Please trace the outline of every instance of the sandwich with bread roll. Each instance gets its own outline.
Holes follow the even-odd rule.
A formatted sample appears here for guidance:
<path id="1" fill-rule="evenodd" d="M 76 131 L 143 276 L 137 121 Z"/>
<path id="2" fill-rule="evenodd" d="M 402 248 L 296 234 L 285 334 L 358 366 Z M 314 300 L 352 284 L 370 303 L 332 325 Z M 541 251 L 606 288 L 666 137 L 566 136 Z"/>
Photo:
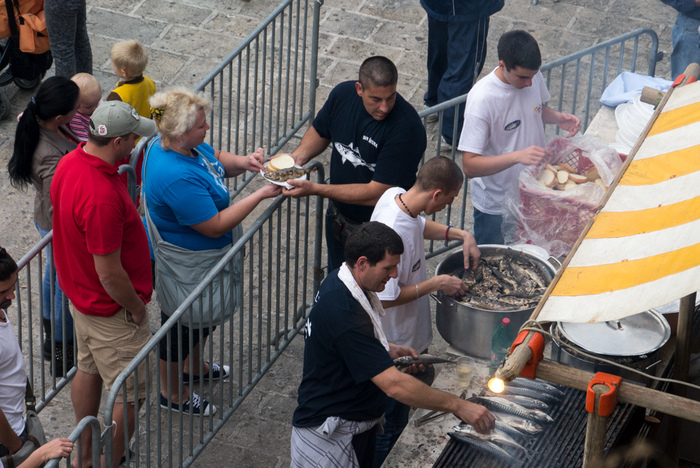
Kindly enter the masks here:
<path id="1" fill-rule="evenodd" d="M 283 153 L 275 156 L 269 159 L 265 166 L 266 170 L 272 172 L 288 169 L 295 168 L 295 161 L 291 155 L 287 153 Z"/>

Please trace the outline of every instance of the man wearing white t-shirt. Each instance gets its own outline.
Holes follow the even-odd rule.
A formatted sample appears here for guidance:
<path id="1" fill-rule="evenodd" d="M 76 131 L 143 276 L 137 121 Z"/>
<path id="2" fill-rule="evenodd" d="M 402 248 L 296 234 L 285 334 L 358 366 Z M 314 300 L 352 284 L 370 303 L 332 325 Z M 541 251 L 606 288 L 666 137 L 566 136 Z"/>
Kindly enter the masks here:
<path id="1" fill-rule="evenodd" d="M 540 72 L 541 56 L 537 42 L 528 32 L 517 30 L 503 34 L 498 43 L 499 66 L 474 86 L 469 94 L 465 110 L 465 120 L 458 147 L 463 153 L 463 171 L 470 180 L 471 197 L 474 208 L 474 235 L 478 244 L 504 244 L 501 230 L 504 194 L 517 179 L 520 172 L 526 165 L 537 165 L 545 156 L 544 124 L 555 124 L 569 133 L 566 137 L 573 137 L 580 129 L 580 120 L 574 115 L 557 111 L 545 105 L 550 96 Z"/>
<path id="2" fill-rule="evenodd" d="M 7 310 L 15 297 L 14 293 L 17 276 L 17 265 L 5 250 L 0 247 L 0 457 L 16 452 L 21 448 L 26 438 L 25 424 L 23 416 L 27 378 L 19 345 L 16 339 L 7 314 Z"/>
<path id="3" fill-rule="evenodd" d="M 23 415 L 27 383 L 27 377 L 21 352 L 9 319 L 7 311 L 15 297 L 15 291 L 18 274 L 18 266 L 6 250 L 0 246 L 0 468 L 5 468 L 4 457 L 10 458 L 22 448 L 27 438 L 26 424 Z M 66 457 L 70 455 L 73 445 L 69 438 L 53 439 L 35 450 L 16 468 L 36 468 L 53 458 Z M 15 457 L 10 462 L 17 462 Z"/>
<path id="4" fill-rule="evenodd" d="M 384 290 L 377 294 L 386 312 L 382 319 L 382 327 L 389 342 L 411 347 L 420 353 L 426 351 L 432 340 L 432 327 L 430 306 L 428 294 L 437 291 L 450 295 L 464 294 L 466 287 L 460 278 L 444 274 L 427 279 L 424 240 L 461 240 L 464 244 L 464 267 L 477 266 L 480 255 L 474 236 L 465 231 L 424 219 L 420 214 L 433 215 L 451 204 L 463 185 L 463 175 L 458 165 L 448 158 L 439 156 L 427 161 L 418 172 L 416 182 L 407 192 L 399 187 L 390 188 L 380 197 L 370 219 L 389 226 L 400 235 L 405 248 L 398 265 L 398 276 L 389 280 Z M 388 399 L 385 414 L 384 434 L 376 436 L 375 458 L 374 467 L 380 466 L 408 422 L 409 407 L 393 399 Z M 414 375 L 430 386 L 434 376 L 433 368 Z"/>

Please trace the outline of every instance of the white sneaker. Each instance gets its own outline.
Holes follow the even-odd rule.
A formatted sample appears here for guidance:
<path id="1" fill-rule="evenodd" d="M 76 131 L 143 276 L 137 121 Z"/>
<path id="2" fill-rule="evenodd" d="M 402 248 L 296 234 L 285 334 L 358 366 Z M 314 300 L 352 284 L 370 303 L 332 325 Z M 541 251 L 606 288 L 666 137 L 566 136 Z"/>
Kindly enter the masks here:
<path id="1" fill-rule="evenodd" d="M 439 140 L 440 151 L 443 152 L 451 152 L 453 147 L 445 141 L 444 137 L 441 137 L 440 142 Z"/>

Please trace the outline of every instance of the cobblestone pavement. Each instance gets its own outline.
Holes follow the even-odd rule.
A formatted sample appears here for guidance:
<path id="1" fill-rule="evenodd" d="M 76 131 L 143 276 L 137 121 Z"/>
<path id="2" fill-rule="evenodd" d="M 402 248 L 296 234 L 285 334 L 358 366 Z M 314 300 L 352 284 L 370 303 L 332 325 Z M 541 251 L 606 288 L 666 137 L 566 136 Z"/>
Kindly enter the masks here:
<path id="1" fill-rule="evenodd" d="M 148 48 L 150 60 L 147 72 L 161 89 L 168 85 L 194 86 L 264 18 L 277 6 L 276 0 L 175 0 L 88 0 L 88 25 L 94 58 L 94 72 L 106 93 L 116 81 L 109 62 L 109 51 L 115 41 L 137 38 Z M 418 110 L 422 109 L 422 97 L 427 83 L 425 73 L 427 30 L 426 16 L 417 0 L 328 0 L 322 8 L 319 65 L 320 86 L 317 107 L 323 103 L 333 85 L 343 80 L 355 78 L 361 60 L 370 55 L 383 54 L 394 60 L 400 72 L 398 89 Z M 667 55 L 657 68 L 657 75 L 668 78 L 671 29 L 676 13 L 658 0 L 542 0 L 535 6 L 531 0 L 506 0 L 506 7 L 492 18 L 486 72 L 496 65 L 495 42 L 503 32 L 516 28 L 527 29 L 538 39 L 546 62 L 640 27 L 651 27 L 660 36 L 660 49 Z M 301 373 L 303 342 L 298 337 L 286 352 L 197 461 L 196 466 L 269 467 L 288 466 L 290 423 Z M 22 194 L 11 187 L 4 169 L 11 154 L 16 116 L 23 108 L 31 94 L 12 85 L 1 90 L 13 101 L 12 116 L 0 124 L 0 187 L 3 193 L 0 208 L 0 243 L 19 259 L 38 239 L 32 220 L 33 190 Z M 41 414 L 50 437 L 68 434 L 73 426 L 73 415 L 68 396 L 66 391 Z M 436 348 L 445 347 L 436 331 Z"/>

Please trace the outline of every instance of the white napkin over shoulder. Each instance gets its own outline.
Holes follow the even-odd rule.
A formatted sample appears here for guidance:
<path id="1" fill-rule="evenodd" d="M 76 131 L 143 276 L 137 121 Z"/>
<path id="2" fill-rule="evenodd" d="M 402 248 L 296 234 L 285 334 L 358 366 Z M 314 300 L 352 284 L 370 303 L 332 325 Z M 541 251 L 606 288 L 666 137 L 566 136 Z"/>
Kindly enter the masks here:
<path id="1" fill-rule="evenodd" d="M 375 292 L 369 291 L 365 293 L 357 283 L 345 261 L 341 266 L 338 273 L 338 277 L 345 285 L 351 293 L 354 298 L 358 301 L 369 316 L 373 324 L 375 337 L 379 340 L 386 350 L 389 351 L 389 346 L 388 341 L 383 331 L 380 317 L 386 315 L 380 300 Z"/>

